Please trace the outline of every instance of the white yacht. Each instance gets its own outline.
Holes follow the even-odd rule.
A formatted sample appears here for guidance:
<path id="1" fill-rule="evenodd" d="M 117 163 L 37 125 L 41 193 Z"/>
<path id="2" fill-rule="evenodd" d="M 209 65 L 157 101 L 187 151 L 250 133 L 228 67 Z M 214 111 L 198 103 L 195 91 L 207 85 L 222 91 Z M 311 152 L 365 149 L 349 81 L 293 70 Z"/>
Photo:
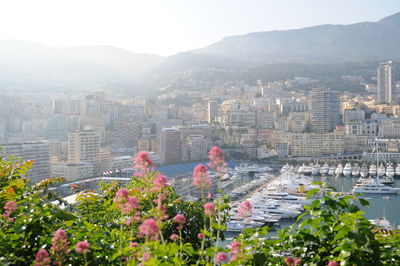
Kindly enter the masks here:
<path id="1" fill-rule="evenodd" d="M 341 163 L 340 162 L 335 171 L 335 175 L 337 176 L 341 176 L 343 173 L 343 167 Z"/>
<path id="2" fill-rule="evenodd" d="M 355 164 L 352 170 L 352 176 L 357 177 L 359 176 L 360 172 L 360 168 L 358 164 Z"/>
<path id="3" fill-rule="evenodd" d="M 389 162 L 387 165 L 386 170 L 386 176 L 389 177 L 393 177 L 394 175 L 394 171 L 393 164 Z"/>
<path id="4" fill-rule="evenodd" d="M 375 177 L 377 173 L 377 169 L 375 164 L 371 164 L 369 170 L 369 175 Z"/>
<path id="5" fill-rule="evenodd" d="M 395 169 L 395 174 L 396 176 L 400 176 L 400 165 L 399 163 Z"/>
<path id="6" fill-rule="evenodd" d="M 360 170 L 360 175 L 363 179 L 364 178 L 368 177 L 368 168 L 366 164 L 363 164 Z"/>
<path id="7" fill-rule="evenodd" d="M 309 165 L 305 167 L 304 175 L 305 174 L 306 175 L 310 175 L 312 172 L 313 165 L 311 162 Z"/>
<path id="8" fill-rule="evenodd" d="M 234 232 L 240 232 L 246 229 L 252 229 L 263 226 L 263 223 L 249 220 L 235 221 L 237 220 L 232 220 L 227 223 L 227 231 Z"/>
<path id="9" fill-rule="evenodd" d="M 381 176 L 385 175 L 386 171 L 386 170 L 385 166 L 381 163 L 378 167 L 377 171 L 377 175 L 380 176 Z"/>
<path id="10" fill-rule="evenodd" d="M 347 177 L 350 176 L 351 176 L 352 172 L 352 168 L 351 163 L 347 163 L 344 168 L 343 171 L 343 175 Z"/>
<path id="11" fill-rule="evenodd" d="M 328 173 L 329 169 L 329 165 L 326 163 L 324 163 L 324 164 L 320 170 L 320 174 L 322 175 L 326 175 Z"/>
<path id="12" fill-rule="evenodd" d="M 316 163 L 311 170 L 311 174 L 314 175 L 318 175 L 320 170 L 320 165 L 317 163 Z"/>
<path id="13" fill-rule="evenodd" d="M 287 163 L 288 164 L 284 165 L 280 171 L 282 173 L 288 171 L 290 169 L 290 165 Z"/>
<path id="14" fill-rule="evenodd" d="M 376 194 L 397 194 L 399 190 L 400 189 L 390 187 L 383 184 L 379 182 L 379 180 L 375 178 L 375 179 L 368 180 L 364 180 L 364 181 L 355 185 L 353 189 L 353 193 Z"/>
<path id="15" fill-rule="evenodd" d="M 306 166 L 303 162 L 302 166 L 300 166 L 297 173 L 300 174 L 304 174 L 304 173 L 306 169 Z"/>
<path id="16" fill-rule="evenodd" d="M 373 224 L 377 226 L 382 229 L 387 230 L 393 230 L 394 228 L 391 224 L 385 217 L 380 217 L 382 218 L 378 218 L 370 220 L 369 221 Z"/>
<path id="17" fill-rule="evenodd" d="M 336 167 L 335 166 L 331 166 L 330 168 L 329 166 L 328 175 L 332 176 L 336 175 L 335 174 Z"/>
<path id="18" fill-rule="evenodd" d="M 293 210 L 286 208 L 278 207 L 274 205 L 270 204 L 266 204 L 266 202 L 258 201 L 259 202 L 252 201 L 253 206 L 253 210 L 263 213 L 265 213 L 270 215 L 279 216 L 283 218 L 295 218 L 301 214 L 301 212 L 297 210 Z"/>
<path id="19" fill-rule="evenodd" d="M 380 183 L 387 185 L 394 184 L 395 182 L 394 178 L 389 176 L 384 176 L 379 178 Z"/>

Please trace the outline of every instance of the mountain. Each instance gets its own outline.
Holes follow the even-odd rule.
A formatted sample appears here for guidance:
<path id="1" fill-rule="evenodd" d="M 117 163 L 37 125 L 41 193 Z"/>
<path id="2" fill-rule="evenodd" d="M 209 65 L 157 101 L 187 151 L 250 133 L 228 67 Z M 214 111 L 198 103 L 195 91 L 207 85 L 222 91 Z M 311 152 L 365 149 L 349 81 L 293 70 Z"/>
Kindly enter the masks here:
<path id="1" fill-rule="evenodd" d="M 250 63 L 254 65 L 258 65 L 270 63 L 288 63 L 292 62 L 305 63 L 317 63 L 355 61 L 371 60 L 400 59 L 400 13 L 396 13 L 377 22 L 365 22 L 348 25 L 323 25 L 292 30 L 274 31 L 250 33 L 243 35 L 227 37 L 209 46 L 196 50 L 192 51 L 192 53 L 212 55 Z"/>
<path id="2" fill-rule="evenodd" d="M 0 41 L 0 87 L 17 86 L 42 89 L 46 88 L 75 89 L 91 89 L 95 88 L 110 89 L 114 88 L 135 90 L 140 89 L 136 79 L 144 71 L 162 62 L 163 57 L 143 54 L 138 54 L 123 50 L 118 48 L 105 46 L 83 46 L 56 48 L 26 41 L 14 40 Z"/>

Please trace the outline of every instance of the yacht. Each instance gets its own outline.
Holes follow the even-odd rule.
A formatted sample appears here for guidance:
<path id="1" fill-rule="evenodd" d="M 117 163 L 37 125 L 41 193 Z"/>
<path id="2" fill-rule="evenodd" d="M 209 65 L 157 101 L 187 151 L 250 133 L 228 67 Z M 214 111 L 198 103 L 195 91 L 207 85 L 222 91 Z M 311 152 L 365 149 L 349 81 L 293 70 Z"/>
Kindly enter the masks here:
<path id="1" fill-rule="evenodd" d="M 352 170 L 352 176 L 356 177 L 359 176 L 360 172 L 360 168 L 358 164 L 355 164 Z"/>
<path id="2" fill-rule="evenodd" d="M 371 180 L 365 180 L 362 182 L 355 185 L 353 189 L 353 193 L 376 194 L 397 194 L 399 190 L 400 189 L 390 187 L 380 183 L 378 179 L 373 179 Z"/>
<path id="3" fill-rule="evenodd" d="M 343 173 L 343 167 L 341 163 L 337 166 L 337 167 L 335 171 L 335 175 L 337 176 L 341 176 Z"/>
<path id="4" fill-rule="evenodd" d="M 335 174 L 336 167 L 335 166 L 331 166 L 330 168 L 329 166 L 328 175 L 332 176 L 336 175 Z"/>
<path id="5" fill-rule="evenodd" d="M 377 169 L 375 164 L 371 164 L 369 170 L 369 175 L 372 176 L 376 176 L 377 172 Z"/>
<path id="6" fill-rule="evenodd" d="M 389 176 L 384 176 L 379 178 L 380 182 L 381 183 L 387 185 L 394 184 L 395 182 L 394 178 Z"/>
<path id="7" fill-rule="evenodd" d="M 395 174 L 396 176 L 400 176 L 400 165 L 399 163 L 395 169 Z"/>
<path id="8" fill-rule="evenodd" d="M 227 231 L 232 232 L 240 232 L 246 229 L 252 229 L 263 226 L 263 223 L 249 220 L 235 221 L 237 220 L 232 220 L 227 223 Z"/>
<path id="9" fill-rule="evenodd" d="M 347 177 L 351 175 L 352 174 L 352 170 L 351 163 L 347 163 L 344 168 L 343 171 L 343 175 Z"/>
<path id="10" fill-rule="evenodd" d="M 312 171 L 313 165 L 311 162 L 309 165 L 305 167 L 305 169 L 304 174 L 307 175 L 311 175 Z"/>
<path id="11" fill-rule="evenodd" d="M 360 170 L 360 175 L 363 179 L 364 178 L 368 177 L 368 172 L 369 174 L 368 168 L 366 164 L 363 164 Z"/>
<path id="12" fill-rule="evenodd" d="M 377 171 L 377 175 L 379 176 L 383 176 L 386 172 L 386 170 L 385 166 L 381 163 L 378 167 Z"/>
<path id="13" fill-rule="evenodd" d="M 322 175 L 326 175 L 328 173 L 329 169 L 329 165 L 326 163 L 324 163 L 324 164 L 320 170 L 320 174 Z"/>
<path id="14" fill-rule="evenodd" d="M 388 163 L 386 169 L 386 176 L 389 177 L 393 177 L 394 175 L 394 169 L 392 163 Z"/>
<path id="15" fill-rule="evenodd" d="M 300 166 L 297 173 L 300 174 L 304 174 L 304 173 L 306 169 L 306 166 L 303 162 L 302 166 Z"/>
<path id="16" fill-rule="evenodd" d="M 287 163 L 288 164 L 284 165 L 280 171 L 282 173 L 288 171 L 290 169 L 290 165 Z"/>
<path id="17" fill-rule="evenodd" d="M 295 218 L 301 214 L 301 212 L 297 210 L 293 210 L 286 208 L 279 207 L 275 205 L 271 204 L 266 203 L 268 202 L 256 201 L 258 202 L 252 201 L 253 206 L 253 210 L 263 213 L 276 216 L 279 216 L 283 218 Z"/>
<path id="18" fill-rule="evenodd" d="M 393 230 L 394 228 L 391 224 L 385 217 L 380 217 L 382 218 L 378 218 L 369 220 L 371 223 L 377 226 L 382 229 L 387 230 Z"/>
<path id="19" fill-rule="evenodd" d="M 314 177 L 314 175 L 318 175 L 320 170 L 320 165 L 317 163 L 316 163 L 311 170 L 311 173 Z"/>

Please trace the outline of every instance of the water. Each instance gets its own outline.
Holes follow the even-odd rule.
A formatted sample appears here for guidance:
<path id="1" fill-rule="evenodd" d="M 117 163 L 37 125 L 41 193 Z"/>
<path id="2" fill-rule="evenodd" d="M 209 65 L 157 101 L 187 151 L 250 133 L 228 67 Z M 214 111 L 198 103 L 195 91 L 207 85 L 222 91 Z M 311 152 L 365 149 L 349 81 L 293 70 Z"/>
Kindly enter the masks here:
<path id="1" fill-rule="evenodd" d="M 400 202 L 400 194 L 363 194 L 362 197 L 369 201 L 370 205 L 369 207 L 360 207 L 366 213 L 365 216 L 368 219 L 373 219 L 385 216 L 391 223 L 393 225 L 400 225 L 400 212 L 399 208 Z M 316 181 L 322 181 L 335 188 L 339 192 L 350 192 L 357 181 L 358 178 L 348 177 L 332 177 L 328 176 L 324 177 L 319 176 L 315 176 L 314 179 Z M 400 187 L 400 179 L 396 179 L 394 184 L 391 186 L 396 187 Z"/>

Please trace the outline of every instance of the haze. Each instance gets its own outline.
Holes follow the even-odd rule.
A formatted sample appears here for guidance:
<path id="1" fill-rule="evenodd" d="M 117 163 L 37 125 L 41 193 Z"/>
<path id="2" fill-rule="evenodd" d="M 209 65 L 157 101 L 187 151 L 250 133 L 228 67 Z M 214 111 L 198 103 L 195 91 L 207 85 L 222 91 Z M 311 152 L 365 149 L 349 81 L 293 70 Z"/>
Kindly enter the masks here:
<path id="1" fill-rule="evenodd" d="M 206 0 L 184 1 L 175 0 L 169 1 L 162 0 L 136 1 L 95 1 L 91 0 L 79 1 L 73 0 L 65 1 L 43 0 L 31 1 L 15 0 L 0 2 L 0 39 L 14 39 L 34 41 L 52 46 L 85 45 L 114 45 L 134 52 L 168 55 L 205 46 L 230 35 L 244 34 L 250 32 L 298 28 L 321 24 L 346 24 L 364 21 L 376 21 L 385 16 L 400 10 L 400 3 L 395 0 L 383 1 L 379 0 L 361 1 L 363 0 L 317 1 L 308 0 L 300 1 L 270 1 Z"/>

